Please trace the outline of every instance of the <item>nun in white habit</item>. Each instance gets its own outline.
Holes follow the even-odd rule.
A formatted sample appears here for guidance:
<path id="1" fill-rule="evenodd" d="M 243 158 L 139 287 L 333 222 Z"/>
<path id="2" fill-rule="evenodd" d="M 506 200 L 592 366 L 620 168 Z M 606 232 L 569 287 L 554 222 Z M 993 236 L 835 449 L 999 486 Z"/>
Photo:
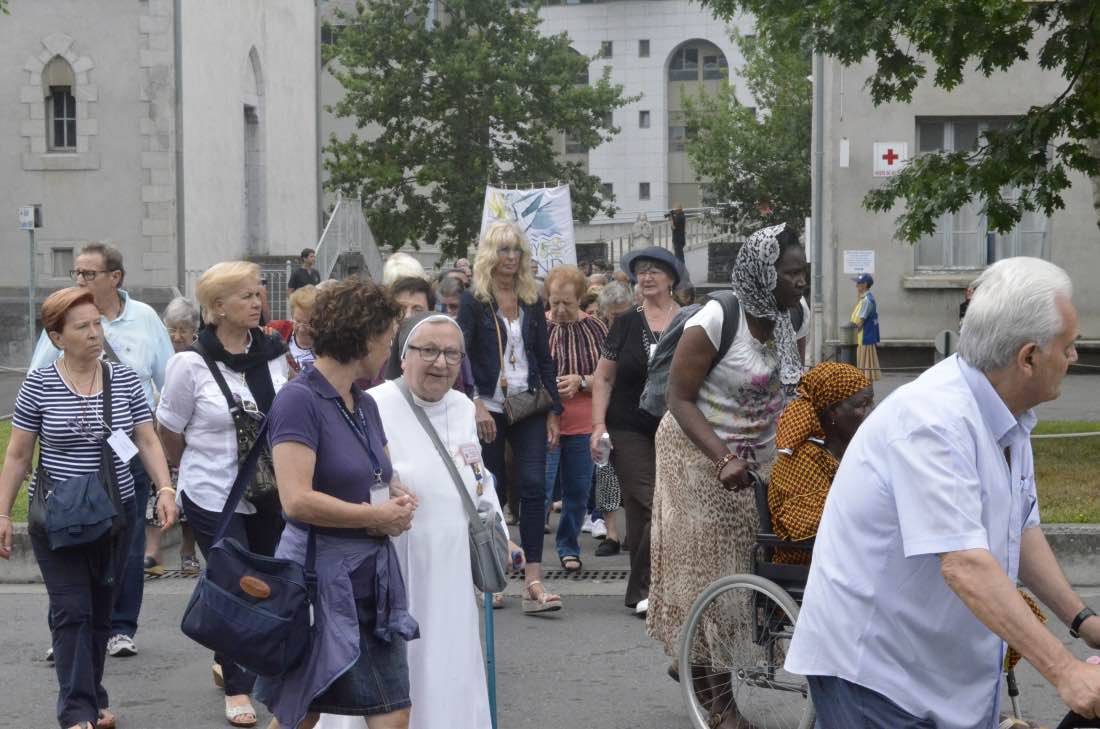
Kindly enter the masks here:
<path id="1" fill-rule="evenodd" d="M 389 455 L 403 483 L 418 495 L 420 504 L 412 528 L 394 541 L 406 584 L 409 611 L 420 625 L 420 639 L 407 644 L 412 705 L 409 729 L 491 729 L 484 660 L 479 630 L 479 615 L 471 574 L 466 513 L 454 480 L 396 382 L 389 381 L 368 391 L 377 404 L 388 438 Z M 404 378 L 418 407 L 424 410 L 463 478 L 465 488 L 479 510 L 501 511 L 492 479 L 482 464 L 472 401 L 452 388 L 464 356 L 464 339 L 458 325 L 446 315 L 430 315 L 415 323 L 404 342 L 398 341 Z M 363 719 L 323 715 L 318 729 L 363 729 Z"/>

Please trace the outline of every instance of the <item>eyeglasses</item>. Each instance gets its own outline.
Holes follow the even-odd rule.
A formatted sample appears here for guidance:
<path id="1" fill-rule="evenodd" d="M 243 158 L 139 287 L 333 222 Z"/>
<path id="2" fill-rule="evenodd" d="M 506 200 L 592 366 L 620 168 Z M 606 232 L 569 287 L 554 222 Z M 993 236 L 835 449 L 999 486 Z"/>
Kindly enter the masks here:
<path id="1" fill-rule="evenodd" d="M 92 270 L 74 269 L 69 272 L 70 277 L 75 281 L 76 280 L 83 279 L 87 281 L 93 281 L 100 274 L 109 274 L 110 270 Z"/>
<path id="2" fill-rule="evenodd" d="M 522 247 L 514 246 L 502 246 L 497 249 L 498 256 L 518 255 L 522 255 L 523 250 Z"/>
<path id="3" fill-rule="evenodd" d="M 408 349 L 418 351 L 422 360 L 429 363 L 434 363 L 442 353 L 447 364 L 453 365 L 461 363 L 465 356 L 464 352 L 454 349 L 440 349 L 433 346 L 421 347 L 409 345 Z"/>
<path id="4" fill-rule="evenodd" d="M 168 327 L 167 331 L 170 336 L 179 336 L 185 338 L 189 336 L 194 338 L 196 334 L 194 327 Z"/>

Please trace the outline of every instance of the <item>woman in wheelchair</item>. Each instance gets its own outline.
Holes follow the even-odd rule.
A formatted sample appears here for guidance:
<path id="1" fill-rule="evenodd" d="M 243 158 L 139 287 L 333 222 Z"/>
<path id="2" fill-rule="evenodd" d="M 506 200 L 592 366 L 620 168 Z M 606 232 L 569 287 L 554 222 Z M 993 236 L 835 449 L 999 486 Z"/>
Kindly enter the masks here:
<path id="1" fill-rule="evenodd" d="M 791 541 L 811 540 L 816 534 L 827 495 L 846 448 L 873 406 L 874 394 L 870 381 L 859 369 L 847 364 L 823 361 L 805 374 L 798 387 L 798 397 L 788 405 L 779 418 L 776 435 L 778 457 L 771 474 L 768 496 L 773 531 L 780 538 Z M 809 550 L 777 549 L 773 557 L 773 562 L 791 564 L 809 564 L 811 554 Z"/>

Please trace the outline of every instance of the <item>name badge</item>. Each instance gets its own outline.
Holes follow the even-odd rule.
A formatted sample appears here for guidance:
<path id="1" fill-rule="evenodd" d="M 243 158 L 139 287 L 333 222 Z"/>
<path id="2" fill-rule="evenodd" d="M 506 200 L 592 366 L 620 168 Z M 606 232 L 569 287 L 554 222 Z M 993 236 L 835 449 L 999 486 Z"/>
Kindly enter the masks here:
<path id="1" fill-rule="evenodd" d="M 129 463 L 134 456 L 138 454 L 138 449 L 127 435 L 121 430 L 115 430 L 110 437 L 108 437 L 107 442 L 118 457 L 124 463 Z"/>
<path id="2" fill-rule="evenodd" d="M 481 463 L 481 458 L 480 451 L 476 444 L 465 444 L 459 447 L 459 454 L 466 465 L 472 465 Z"/>

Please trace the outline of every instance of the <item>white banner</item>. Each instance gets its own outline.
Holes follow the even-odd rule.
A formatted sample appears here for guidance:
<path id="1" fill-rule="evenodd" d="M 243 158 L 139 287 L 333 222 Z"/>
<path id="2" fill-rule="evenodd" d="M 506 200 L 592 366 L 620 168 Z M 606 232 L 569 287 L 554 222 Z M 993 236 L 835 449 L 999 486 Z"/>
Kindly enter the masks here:
<path id="1" fill-rule="evenodd" d="M 544 278 L 551 269 L 562 264 L 576 265 L 576 254 L 570 192 L 568 184 L 559 186 L 530 189 L 503 189 L 487 186 L 486 190 L 480 239 L 491 224 L 500 221 L 510 221 L 516 223 L 525 233 L 532 248 L 533 259 L 538 265 L 537 277 Z"/>

